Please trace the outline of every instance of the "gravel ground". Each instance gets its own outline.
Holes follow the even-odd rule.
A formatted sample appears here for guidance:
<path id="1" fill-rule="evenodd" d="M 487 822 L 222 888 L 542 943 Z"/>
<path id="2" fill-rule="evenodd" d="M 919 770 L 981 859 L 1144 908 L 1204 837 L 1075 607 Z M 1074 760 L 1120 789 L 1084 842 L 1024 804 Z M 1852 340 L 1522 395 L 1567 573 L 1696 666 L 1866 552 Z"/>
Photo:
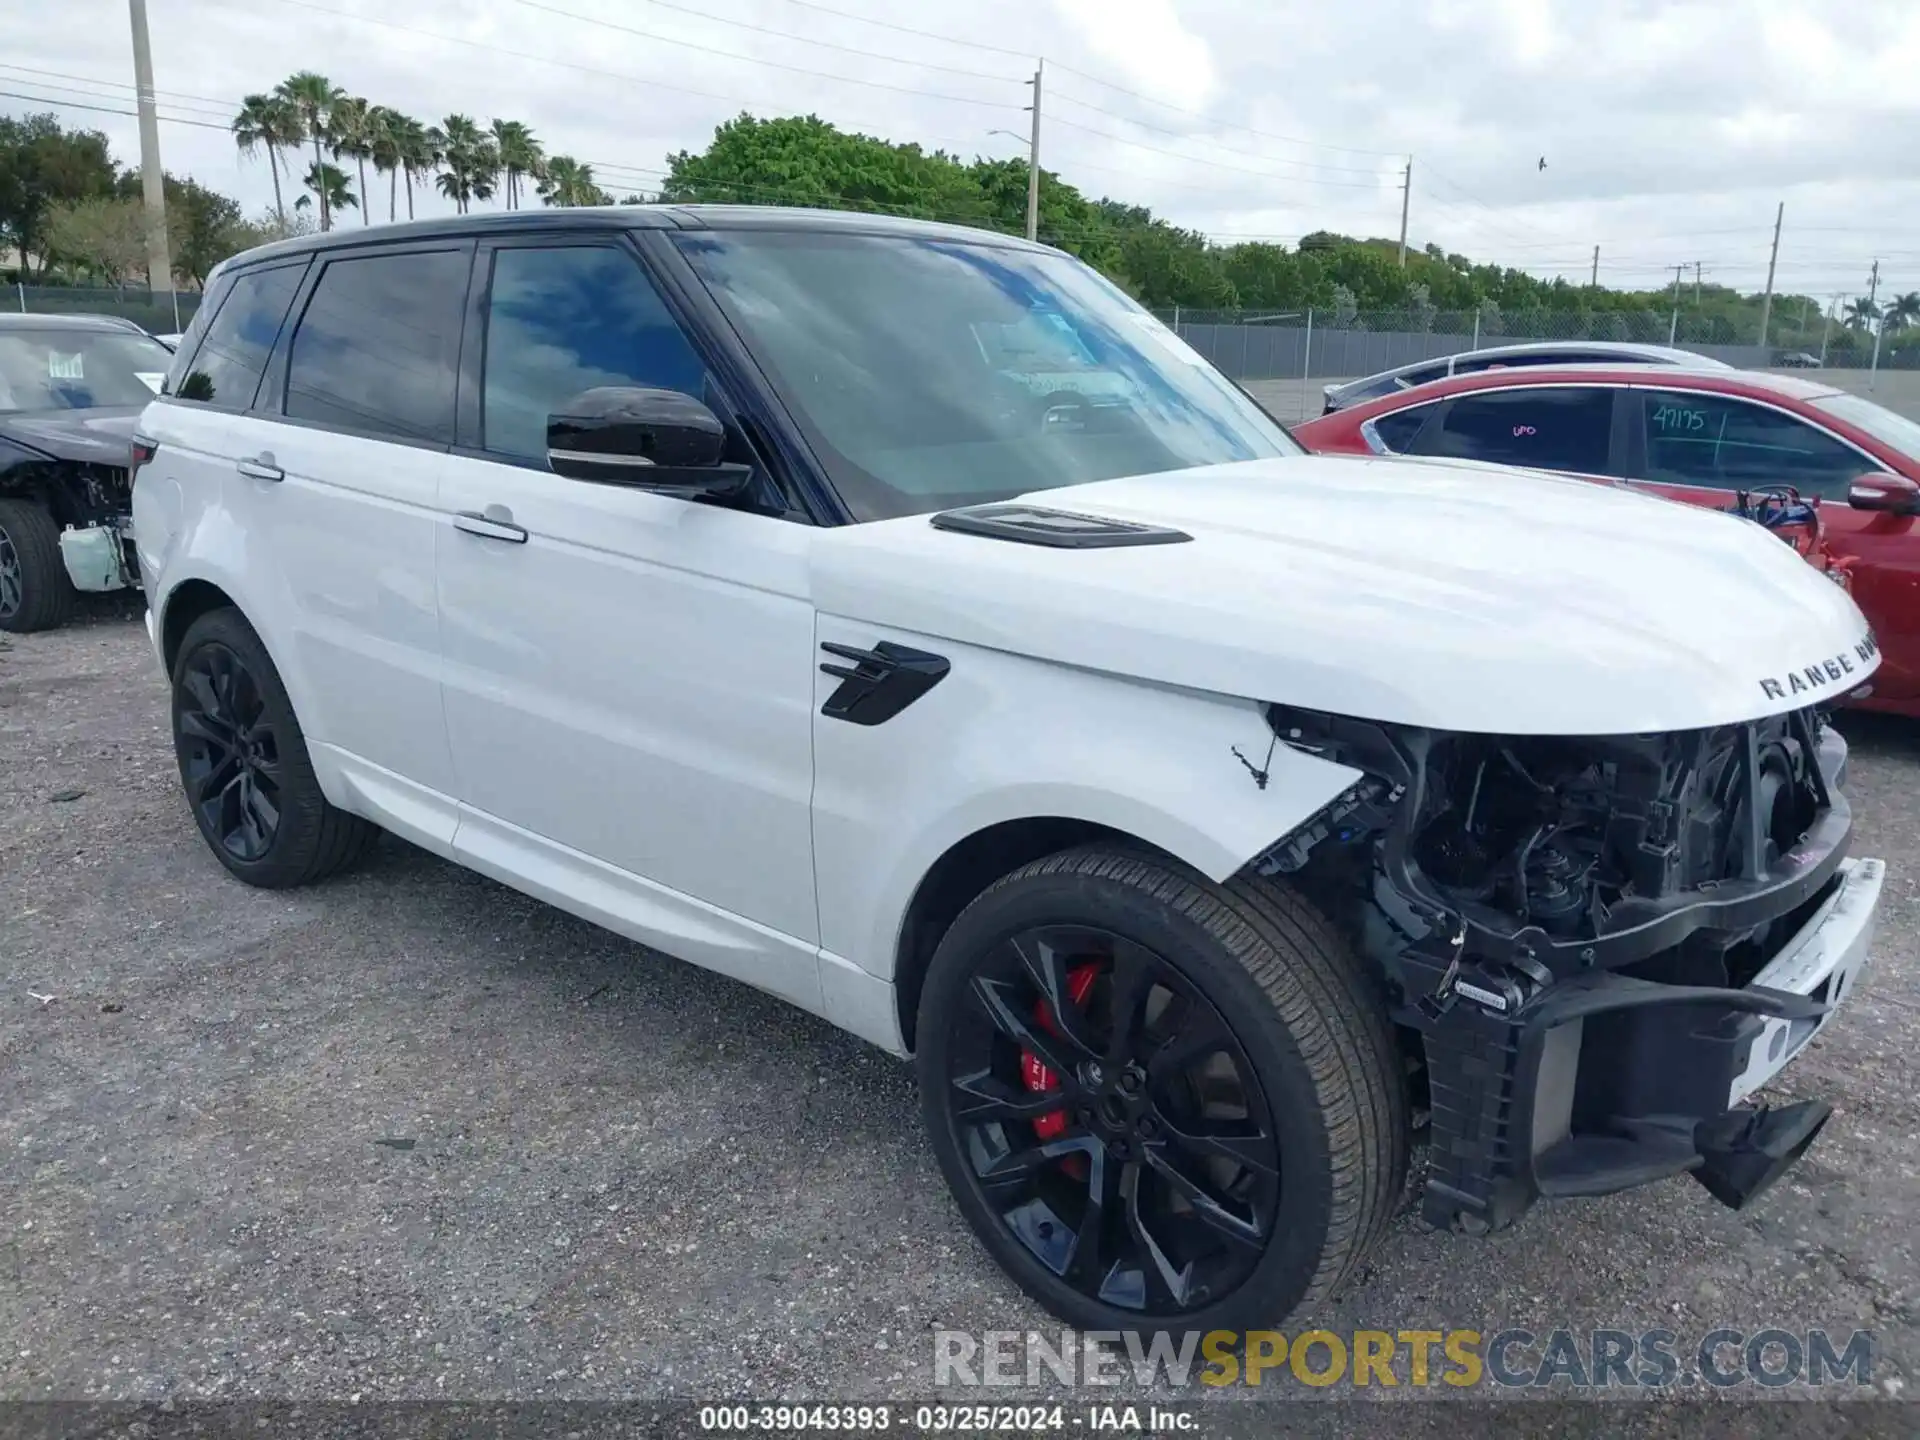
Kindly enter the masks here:
<path id="1" fill-rule="evenodd" d="M 995 1272 L 950 1205 L 922 1136 L 905 1066 L 748 988 L 667 960 L 392 840 L 359 873 L 289 896 L 254 892 L 229 879 L 200 842 L 180 797 L 167 736 L 164 688 L 130 612 L 107 609 L 60 633 L 0 639 L 0 1386 L 0 1398 L 896 1397 L 931 1393 L 931 1330 L 1058 1329 Z M 1749 1215 L 1733 1215 L 1684 1178 L 1606 1200 L 1547 1205 L 1491 1241 L 1446 1238 L 1403 1213 L 1366 1275 L 1315 1320 L 1326 1329 L 1672 1327 L 1686 1340 L 1713 1327 L 1872 1330 L 1876 1389 L 1918 1378 L 1920 1119 L 1912 1063 L 1919 1031 L 1920 726 L 1851 720 L 1859 852 L 1891 862 L 1876 960 L 1845 1013 L 1789 1074 L 1790 1091 L 1831 1099 L 1838 1114 L 1808 1158 Z"/>

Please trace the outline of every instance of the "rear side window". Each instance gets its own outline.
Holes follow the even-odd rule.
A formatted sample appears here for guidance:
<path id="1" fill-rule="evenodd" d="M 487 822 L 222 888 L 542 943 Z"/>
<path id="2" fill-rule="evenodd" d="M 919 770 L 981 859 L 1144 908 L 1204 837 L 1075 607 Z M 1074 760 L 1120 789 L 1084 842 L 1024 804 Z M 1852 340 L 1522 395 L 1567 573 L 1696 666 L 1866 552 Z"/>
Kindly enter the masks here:
<path id="1" fill-rule="evenodd" d="M 1606 473 L 1608 466 L 1614 390 L 1601 388 L 1563 388 L 1542 386 L 1462 396 L 1453 400 L 1441 424 L 1426 429 L 1417 451 L 1422 454 L 1581 473 Z"/>
<path id="2" fill-rule="evenodd" d="M 1413 407 L 1377 417 L 1369 423 L 1375 435 L 1388 451 L 1398 454 L 1407 453 L 1415 438 L 1436 407 L 1433 403 Z"/>
<path id="3" fill-rule="evenodd" d="M 1446 361 L 1441 361 L 1434 364 L 1400 372 L 1397 378 L 1397 382 L 1400 388 L 1412 388 L 1443 377 L 1448 373 L 1448 365 Z"/>
<path id="4" fill-rule="evenodd" d="M 578 247 L 502 248 L 495 253 L 490 284 L 483 381 L 483 445 L 487 450 L 519 457 L 545 457 L 547 417 L 585 390 L 613 385 L 675 390 L 704 399 L 704 366 L 634 257 L 613 247 Z"/>
<path id="5" fill-rule="evenodd" d="M 352 431 L 437 444 L 452 443 L 457 369 L 469 258 L 465 249 L 352 257 L 327 262 L 294 332 L 289 353 L 286 414 Z"/>
<path id="6" fill-rule="evenodd" d="M 236 408 L 251 406 L 269 357 L 305 270 L 304 263 L 239 273 L 207 328 L 188 366 L 171 391 L 177 398 Z"/>

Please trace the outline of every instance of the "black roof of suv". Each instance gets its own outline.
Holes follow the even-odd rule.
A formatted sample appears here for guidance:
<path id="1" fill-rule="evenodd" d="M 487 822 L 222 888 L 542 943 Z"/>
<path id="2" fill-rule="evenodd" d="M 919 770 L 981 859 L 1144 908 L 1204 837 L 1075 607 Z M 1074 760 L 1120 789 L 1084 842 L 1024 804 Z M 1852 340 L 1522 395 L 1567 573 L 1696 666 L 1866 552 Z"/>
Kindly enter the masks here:
<path id="1" fill-rule="evenodd" d="M 360 245 L 442 237 L 465 237 L 527 231 L 618 228 L 692 230 L 717 229 L 827 230 L 992 244 L 1009 248 L 1044 250 L 1051 248 L 1003 232 L 924 220 L 854 211 L 746 205 L 655 205 L 563 207 L 436 218 L 331 231 L 274 242 L 234 257 L 231 264 Z"/>

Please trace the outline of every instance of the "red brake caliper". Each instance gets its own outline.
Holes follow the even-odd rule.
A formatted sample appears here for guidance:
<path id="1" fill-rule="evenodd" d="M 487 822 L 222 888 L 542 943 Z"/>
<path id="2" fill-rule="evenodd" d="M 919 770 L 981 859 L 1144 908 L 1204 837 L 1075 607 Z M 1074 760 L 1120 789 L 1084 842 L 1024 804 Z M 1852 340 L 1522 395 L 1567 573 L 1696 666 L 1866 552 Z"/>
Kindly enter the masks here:
<path id="1" fill-rule="evenodd" d="M 1021 1075 L 1029 1091 L 1042 1092 L 1059 1088 L 1060 1078 L 1032 1052 L 1022 1052 Z M 1069 969 L 1067 973 L 1067 991 L 1074 1004 L 1083 1004 L 1100 971 L 1096 962 L 1084 962 Z M 1068 1116 L 1064 1110 L 1055 1110 L 1035 1117 L 1032 1123 L 1036 1136 L 1043 1141 L 1055 1139 L 1068 1128 Z M 1035 1003 L 1035 1021 L 1048 1033 L 1057 1036 L 1060 1032 L 1051 1008 L 1044 998 Z"/>

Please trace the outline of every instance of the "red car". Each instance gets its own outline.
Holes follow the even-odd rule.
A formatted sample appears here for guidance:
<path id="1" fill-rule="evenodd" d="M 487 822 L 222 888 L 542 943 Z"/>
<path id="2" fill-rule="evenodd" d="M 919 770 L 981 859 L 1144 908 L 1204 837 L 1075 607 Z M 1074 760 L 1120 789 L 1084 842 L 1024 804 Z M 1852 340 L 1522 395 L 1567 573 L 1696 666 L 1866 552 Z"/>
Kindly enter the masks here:
<path id="1" fill-rule="evenodd" d="M 1494 371 L 1445 379 L 1318 418 L 1292 430 L 1297 439 L 1318 453 L 1447 457 L 1535 468 L 1644 489 L 1688 503 L 1780 518 L 1774 487 L 1790 487 L 1812 505 L 1811 538 L 1799 547 L 1817 562 L 1830 555 L 1874 629 L 1884 658 L 1864 707 L 1920 717 L 1920 439 L 1920 424 L 1820 381 L 1741 371 L 1689 371 L 1621 366 L 1564 366 Z"/>

